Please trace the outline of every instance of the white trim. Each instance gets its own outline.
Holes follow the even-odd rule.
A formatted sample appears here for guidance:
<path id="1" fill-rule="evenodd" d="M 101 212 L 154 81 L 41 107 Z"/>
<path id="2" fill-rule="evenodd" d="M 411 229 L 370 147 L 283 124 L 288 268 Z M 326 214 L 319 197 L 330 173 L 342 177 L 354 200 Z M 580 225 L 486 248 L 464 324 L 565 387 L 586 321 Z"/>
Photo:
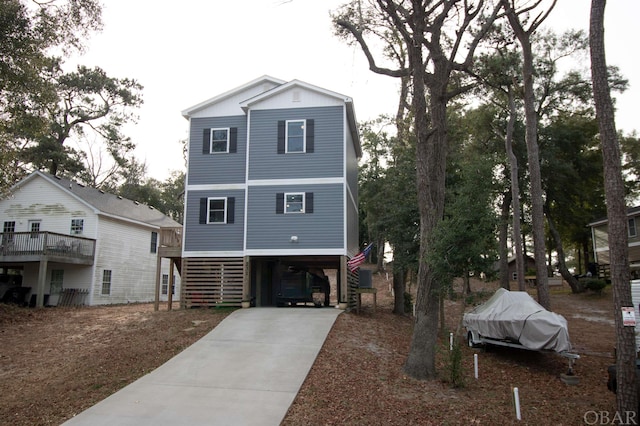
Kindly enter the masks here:
<path id="1" fill-rule="evenodd" d="M 228 154 L 230 145 L 230 133 L 231 127 L 221 128 L 210 128 L 209 143 L 209 154 Z M 213 151 L 213 144 L 214 142 L 213 135 L 215 131 L 226 131 L 226 149 L 223 151 Z"/>
<path id="2" fill-rule="evenodd" d="M 292 80 L 276 87 L 269 91 L 260 94 L 244 101 L 240 105 L 245 111 L 255 104 L 270 97 L 294 87 L 298 87 L 326 95 L 343 101 L 347 103 L 352 102 L 352 98 L 332 91 L 297 80 Z"/>
<path id="3" fill-rule="evenodd" d="M 221 191 L 238 190 L 246 190 L 246 183 L 237 183 L 235 184 L 210 184 L 188 185 L 186 187 L 186 191 L 212 191 L 217 190 Z"/>
<path id="4" fill-rule="evenodd" d="M 342 163 L 344 180 L 343 185 L 343 246 L 348 249 L 349 238 L 348 237 L 348 220 L 349 216 L 348 211 L 347 196 L 354 202 L 349 186 L 347 171 L 348 150 L 347 149 L 347 128 L 348 124 L 346 114 L 346 106 L 343 106 L 343 165 Z"/>
<path id="5" fill-rule="evenodd" d="M 147 223 L 132 219 L 124 218 L 121 216 L 109 214 L 98 210 L 97 216 L 101 216 L 109 218 L 115 220 L 128 223 L 137 225 L 155 230 L 159 230 L 161 226 Z"/>
<path id="6" fill-rule="evenodd" d="M 186 109 L 182 111 L 183 117 L 189 119 L 191 115 L 211 105 L 219 102 L 243 91 L 262 83 L 268 82 L 277 85 L 281 85 L 287 82 L 267 75 L 266 75 L 235 88 L 209 99 Z"/>
<path id="7" fill-rule="evenodd" d="M 306 153 L 306 145 L 307 119 L 296 119 L 294 120 L 285 120 L 285 154 L 302 154 Z M 303 142 L 301 151 L 289 151 L 289 123 L 298 123 L 302 122 L 302 134 Z"/>
<path id="8" fill-rule="evenodd" d="M 347 252 L 344 248 L 332 248 L 330 249 L 274 249 L 270 250 L 262 249 L 249 249 L 244 251 L 244 256 L 291 256 L 314 255 L 324 255 L 345 256 Z"/>
<path id="9" fill-rule="evenodd" d="M 209 225 L 227 224 L 228 208 L 228 197 L 207 197 L 207 211 L 206 224 Z M 224 199 L 223 216 L 223 221 L 218 221 L 212 222 L 210 221 L 211 205 L 211 201 L 219 201 Z M 219 211 L 218 209 L 214 211 Z"/>
<path id="10" fill-rule="evenodd" d="M 249 181 L 250 152 L 251 119 L 251 109 L 247 113 L 247 129 L 246 152 L 245 167 L 244 202 L 244 213 L 243 236 L 243 250 L 246 250 L 248 237 L 247 233 L 248 227 L 248 205 L 249 201 L 248 190 L 248 185 L 245 183 Z"/>
<path id="11" fill-rule="evenodd" d="M 341 177 L 330 177 L 328 178 L 313 178 L 291 179 L 276 179 L 256 180 L 252 180 L 248 181 L 247 186 L 279 186 L 308 185 L 331 184 L 341 184 L 346 182 L 346 179 Z"/>
<path id="12" fill-rule="evenodd" d="M 241 257 L 245 256 L 244 251 L 184 251 L 182 255 L 184 258 L 199 257 Z"/>
<path id="13" fill-rule="evenodd" d="M 304 192 L 285 192 L 284 195 L 284 200 L 283 213 L 286 214 L 304 214 L 305 212 L 306 200 L 306 193 Z M 287 197 L 290 196 L 299 196 L 301 195 L 302 196 L 301 203 L 301 210 L 299 211 L 287 211 Z"/>

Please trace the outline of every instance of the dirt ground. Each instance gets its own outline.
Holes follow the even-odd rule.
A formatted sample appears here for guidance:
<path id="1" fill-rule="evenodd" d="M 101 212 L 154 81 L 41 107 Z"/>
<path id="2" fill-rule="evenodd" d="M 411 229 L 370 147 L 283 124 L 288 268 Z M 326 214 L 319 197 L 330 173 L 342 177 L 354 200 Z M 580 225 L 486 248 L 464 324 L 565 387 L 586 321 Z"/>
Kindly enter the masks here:
<path id="1" fill-rule="evenodd" d="M 307 378 L 284 420 L 282 425 L 568 425 L 601 424 L 603 411 L 615 415 L 615 396 L 606 389 L 606 366 L 613 362 L 614 332 L 612 302 L 609 288 L 600 296 L 592 294 L 571 295 L 567 286 L 552 289 L 552 310 L 566 316 L 573 348 L 581 357 L 574 367 L 580 381 L 578 385 L 567 385 L 560 380 L 560 373 L 566 373 L 568 361 L 558 355 L 510 349 L 481 350 L 468 348 L 462 336 L 455 338 L 461 343 L 463 387 L 453 388 L 447 375 L 449 354 L 449 331 L 455 332 L 462 315 L 462 300 L 450 300 L 445 303 L 446 325 L 438 351 L 439 379 L 425 382 L 412 379 L 403 374 L 402 367 L 408 353 L 413 323 L 411 316 L 401 317 L 392 314 L 392 296 L 385 276 L 374 274 L 374 284 L 378 289 L 378 305 L 375 311 L 368 294 L 363 297 L 364 310 L 359 314 L 349 312 L 339 316 Z M 215 309 L 167 310 L 164 304 L 157 313 L 150 304 L 103 307 L 26 309 L 0 304 L 0 425 L 40 425 L 59 424 L 157 367 L 214 328 L 231 311 Z M 474 281 L 472 302 L 478 303 L 493 293 L 496 285 Z M 519 391 L 522 421 L 516 421 L 512 390 L 516 386 Z M 473 355 L 478 354 L 479 378 L 474 378 Z"/>

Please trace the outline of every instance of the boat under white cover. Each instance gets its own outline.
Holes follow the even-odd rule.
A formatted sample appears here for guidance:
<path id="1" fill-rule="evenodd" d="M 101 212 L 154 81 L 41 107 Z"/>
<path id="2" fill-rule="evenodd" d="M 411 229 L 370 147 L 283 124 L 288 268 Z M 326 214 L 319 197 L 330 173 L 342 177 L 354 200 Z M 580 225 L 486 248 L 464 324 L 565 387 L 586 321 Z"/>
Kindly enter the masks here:
<path id="1" fill-rule="evenodd" d="M 526 292 L 511 291 L 501 288 L 487 301 L 464 315 L 463 324 L 468 331 L 479 337 L 514 343 L 531 350 L 548 350 L 560 353 L 570 351 L 571 347 L 566 319 L 561 315 L 548 311 L 538 303 Z"/>

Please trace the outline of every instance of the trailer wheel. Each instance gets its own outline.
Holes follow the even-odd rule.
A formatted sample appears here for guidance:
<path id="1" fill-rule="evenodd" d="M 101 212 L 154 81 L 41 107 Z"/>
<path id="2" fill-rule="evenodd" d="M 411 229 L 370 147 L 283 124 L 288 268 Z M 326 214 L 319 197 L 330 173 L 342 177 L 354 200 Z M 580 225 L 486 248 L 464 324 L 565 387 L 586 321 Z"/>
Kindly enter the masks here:
<path id="1" fill-rule="evenodd" d="M 473 337 L 473 335 L 471 331 L 468 331 L 467 338 L 468 346 L 471 348 L 478 348 L 480 345 L 474 342 Z"/>

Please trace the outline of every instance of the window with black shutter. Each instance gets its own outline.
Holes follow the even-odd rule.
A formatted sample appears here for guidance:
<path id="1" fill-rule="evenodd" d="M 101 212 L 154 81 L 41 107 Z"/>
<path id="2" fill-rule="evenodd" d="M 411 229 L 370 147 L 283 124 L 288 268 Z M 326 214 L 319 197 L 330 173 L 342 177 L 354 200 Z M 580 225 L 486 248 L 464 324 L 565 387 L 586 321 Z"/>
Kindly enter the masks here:
<path id="1" fill-rule="evenodd" d="M 278 121 L 277 154 L 294 153 L 313 153 L 315 144 L 314 129 L 314 120 L 310 119 L 304 120 L 284 120 Z"/>
<path id="2" fill-rule="evenodd" d="M 234 223 L 235 209 L 235 197 L 214 197 L 204 198 L 200 198 L 199 224 L 230 224 Z"/>
<path id="3" fill-rule="evenodd" d="M 231 127 L 229 128 L 205 128 L 203 131 L 203 154 L 233 153 L 237 152 L 237 127 Z"/>

